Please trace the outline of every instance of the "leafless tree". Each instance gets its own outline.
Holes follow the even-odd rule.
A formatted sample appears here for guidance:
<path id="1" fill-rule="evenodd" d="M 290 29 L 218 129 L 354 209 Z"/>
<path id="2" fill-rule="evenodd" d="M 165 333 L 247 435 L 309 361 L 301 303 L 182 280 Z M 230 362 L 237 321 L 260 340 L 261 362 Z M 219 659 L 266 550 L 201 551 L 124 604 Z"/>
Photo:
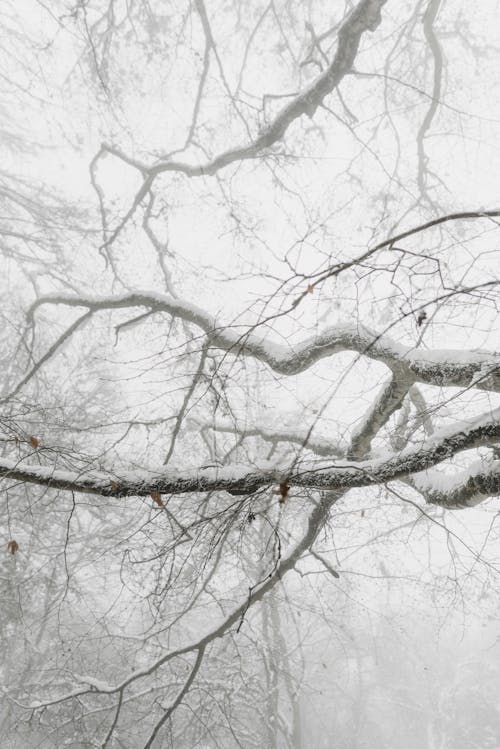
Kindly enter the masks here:
<path id="1" fill-rule="evenodd" d="M 498 350 L 498 250 L 497 155 L 492 146 L 500 128 L 494 3 L 485 3 L 477 23 L 465 2 L 360 0 L 327 6 L 318 0 L 151 2 L 140 0 L 30 1 L 25 7 L 9 0 L 2 12 L 4 105 L 1 110 L 4 160 L 0 175 L 2 277 L 1 457 L 4 557 L 1 572 L 5 608 L 0 627 L 5 650 L 3 727 L 11 746 L 138 747 L 307 747 L 304 722 L 311 712 L 300 691 L 326 675 L 308 665 L 303 646 L 316 624 L 310 612 L 299 620 L 295 605 L 324 589 L 334 596 L 356 649 L 357 692 L 339 713 L 348 746 L 355 746 L 371 692 L 365 674 L 373 643 L 356 642 L 352 603 L 356 572 L 390 581 L 382 543 L 433 531 L 448 550 L 464 598 L 470 581 L 499 581 L 486 547 L 498 537 L 494 499 L 500 488 L 500 354 Z M 483 507 L 489 516 L 479 549 L 466 539 L 451 516 L 476 517 Z M 425 723 L 429 746 L 444 746 L 448 723 Z M 368 563 L 349 564 L 354 549 L 370 556 Z M 333 624 L 323 612 L 319 626 L 331 633 Z M 404 566 L 398 549 L 391 563 Z"/>

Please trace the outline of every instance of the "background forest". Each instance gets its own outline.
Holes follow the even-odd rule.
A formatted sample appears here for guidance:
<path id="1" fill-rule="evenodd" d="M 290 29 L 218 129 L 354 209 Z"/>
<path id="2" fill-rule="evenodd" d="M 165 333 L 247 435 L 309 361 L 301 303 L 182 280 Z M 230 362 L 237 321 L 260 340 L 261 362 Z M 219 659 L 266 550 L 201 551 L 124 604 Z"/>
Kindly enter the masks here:
<path id="1" fill-rule="evenodd" d="M 486 749 L 500 746 L 500 524 L 500 402 L 499 297 L 500 51 L 497 0 L 472 4 L 459 0 L 185 0 L 4 0 L 0 8 L 0 371 L 0 645 L 0 744 L 3 748 L 200 749 Z"/>

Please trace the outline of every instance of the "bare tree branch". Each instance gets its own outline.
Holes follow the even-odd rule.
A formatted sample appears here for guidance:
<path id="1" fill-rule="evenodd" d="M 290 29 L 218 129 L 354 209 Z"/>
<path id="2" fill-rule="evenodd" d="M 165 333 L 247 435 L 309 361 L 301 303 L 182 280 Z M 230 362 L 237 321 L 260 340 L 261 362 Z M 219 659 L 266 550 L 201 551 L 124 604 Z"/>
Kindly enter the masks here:
<path id="1" fill-rule="evenodd" d="M 126 308 L 141 306 L 155 312 L 163 312 L 196 325 L 207 334 L 210 346 L 229 351 L 235 355 L 251 356 L 265 363 L 280 374 L 291 375 L 305 371 L 316 362 L 341 351 L 349 350 L 355 351 L 386 364 L 390 369 L 397 368 L 399 373 L 403 372 L 409 386 L 416 381 L 442 386 L 457 386 L 468 387 L 475 378 L 475 386 L 482 389 L 500 392 L 500 355 L 480 351 L 463 351 L 453 350 L 421 351 L 410 346 L 405 346 L 372 331 L 363 325 L 348 323 L 336 326 L 302 342 L 288 346 L 270 341 L 254 334 L 221 325 L 208 313 L 195 305 L 152 291 L 145 290 L 119 296 L 100 298 L 67 296 L 62 294 L 42 296 L 31 307 L 29 317 L 43 304 L 58 304 L 75 307 L 86 307 L 93 312 L 101 310 Z"/>
<path id="2" fill-rule="evenodd" d="M 286 479 L 290 484 L 317 489 L 344 490 L 355 487 L 370 486 L 405 477 L 414 472 L 425 470 L 462 451 L 483 446 L 490 446 L 500 439 L 500 408 L 453 429 L 442 429 L 420 445 L 410 447 L 384 458 L 360 461 L 345 461 L 309 464 L 305 462 L 298 466 L 295 459 L 291 467 L 263 464 L 261 468 L 250 471 L 246 466 L 234 466 L 217 468 L 203 468 L 196 471 L 162 472 L 135 472 L 129 475 L 111 476 L 103 472 L 90 472 L 80 475 L 51 467 L 23 465 L 23 461 L 0 460 L 0 475 L 11 480 L 22 481 L 59 489 L 118 497 L 133 496 L 146 496 L 154 492 L 170 494 L 219 490 L 244 492 L 250 494 L 258 489 Z"/>

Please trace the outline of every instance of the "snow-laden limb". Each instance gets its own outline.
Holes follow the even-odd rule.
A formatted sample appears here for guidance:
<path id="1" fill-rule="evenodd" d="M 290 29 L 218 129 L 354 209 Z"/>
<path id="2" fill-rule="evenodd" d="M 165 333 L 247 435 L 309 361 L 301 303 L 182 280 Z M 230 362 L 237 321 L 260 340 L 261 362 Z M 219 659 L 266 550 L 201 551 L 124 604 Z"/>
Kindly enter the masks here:
<path id="1" fill-rule="evenodd" d="M 248 609 L 262 599 L 288 571 L 292 570 L 305 552 L 311 549 L 333 506 L 344 494 L 344 488 L 338 488 L 332 491 L 324 492 L 321 500 L 311 511 L 304 534 L 298 543 L 287 553 L 269 576 L 251 590 L 247 599 L 235 608 L 217 625 L 201 638 L 163 655 L 146 667 L 132 672 L 119 683 L 113 685 L 96 679 L 91 676 L 77 675 L 76 680 L 82 685 L 54 697 L 34 701 L 28 708 L 38 709 L 95 694 L 109 695 L 118 693 L 122 696 L 125 691 L 141 679 L 151 675 L 176 658 L 192 653 L 197 653 L 194 672 L 199 664 L 207 646 L 240 624 Z M 410 466 L 420 454 L 425 462 L 433 459 L 437 462 L 453 453 L 453 444 L 469 447 L 483 443 L 485 433 L 493 431 L 496 440 L 500 435 L 500 409 L 489 415 L 492 421 L 488 422 L 484 416 L 476 420 L 468 426 L 463 425 L 462 431 L 443 430 L 426 443 L 425 449 L 409 449 L 385 461 L 360 461 L 356 469 L 352 462 L 343 476 L 357 476 L 366 486 L 369 482 L 370 473 L 382 472 L 395 478 L 395 461 L 400 460 L 402 465 Z M 446 481 L 446 491 L 440 490 L 431 484 L 434 477 L 442 484 L 443 480 L 435 471 L 428 471 L 415 477 L 414 486 L 422 489 L 428 501 L 451 508 L 451 498 L 455 499 L 457 508 L 469 506 L 478 502 L 480 492 L 483 500 L 488 495 L 483 493 L 488 487 L 496 492 L 500 489 L 500 460 L 495 460 L 488 464 L 482 463 L 459 476 L 455 481 Z M 290 481 L 298 483 L 299 474 Z M 330 469 L 321 469 L 326 472 Z"/>
<path id="2" fill-rule="evenodd" d="M 450 475 L 434 469 L 413 475 L 409 484 L 424 497 L 427 502 L 433 504 L 454 509 L 462 507 L 471 507 L 481 503 L 486 499 L 500 494 L 500 460 L 496 459 L 488 460 L 480 459 L 466 470 L 458 471 Z"/>
<path id="3" fill-rule="evenodd" d="M 176 298 L 150 290 L 139 290 L 135 292 L 116 296 L 100 297 L 53 294 L 40 297 L 30 308 L 28 316 L 32 317 L 36 309 L 44 304 L 58 304 L 75 307 L 83 307 L 93 312 L 104 310 L 137 307 L 144 307 L 153 312 L 162 312 L 195 325 L 205 332 L 210 346 L 232 353 L 237 356 L 251 356 L 265 363 L 275 371 L 285 375 L 294 375 L 305 371 L 317 361 L 346 350 L 354 351 L 383 363 L 405 380 L 405 386 L 409 387 L 415 381 L 441 386 L 475 387 L 500 393 L 500 353 L 446 349 L 422 350 L 400 344 L 388 337 L 378 333 L 359 323 L 342 323 L 331 327 L 298 343 L 285 345 L 271 340 L 254 332 L 243 326 L 228 326 L 221 324 L 210 314 L 198 306 Z"/>
<path id="4" fill-rule="evenodd" d="M 134 496 L 147 496 L 154 492 L 169 494 L 223 490 L 236 494 L 251 493 L 285 479 L 292 485 L 314 489 L 341 490 L 389 482 L 432 467 L 461 451 L 484 446 L 491 446 L 500 440 L 500 407 L 468 422 L 464 422 L 452 428 L 442 429 L 420 444 L 370 460 L 308 461 L 295 461 L 289 466 L 266 462 L 249 471 L 246 465 L 201 468 L 197 470 L 123 472 L 119 475 L 93 471 L 78 473 L 58 470 L 53 467 L 26 465 L 24 461 L 0 460 L 0 477 L 42 485 L 58 489 L 117 497 Z"/>
<path id="5" fill-rule="evenodd" d="M 432 351 L 408 350 L 404 357 L 417 381 L 442 386 L 475 387 L 489 391 L 500 392 L 500 352 L 489 353 L 480 351 L 463 351 L 442 349 Z"/>
<path id="6" fill-rule="evenodd" d="M 351 448 L 348 454 L 350 458 L 365 456 L 369 453 L 372 442 L 378 431 L 386 424 L 389 419 L 401 406 L 413 382 L 402 366 L 397 372 L 395 367 L 388 383 L 383 386 L 373 404 L 355 430 L 351 440 Z"/>

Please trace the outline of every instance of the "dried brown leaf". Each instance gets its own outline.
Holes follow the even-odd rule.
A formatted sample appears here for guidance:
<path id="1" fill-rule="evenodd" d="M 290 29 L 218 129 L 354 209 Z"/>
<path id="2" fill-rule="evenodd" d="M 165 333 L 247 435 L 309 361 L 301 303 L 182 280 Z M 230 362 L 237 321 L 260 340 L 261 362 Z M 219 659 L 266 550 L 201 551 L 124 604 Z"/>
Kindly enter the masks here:
<path id="1" fill-rule="evenodd" d="M 7 549 L 10 554 L 15 555 L 19 548 L 18 542 L 14 540 L 10 540 L 7 545 Z"/>
<path id="2" fill-rule="evenodd" d="M 153 501 L 160 507 L 164 507 L 164 504 L 161 497 L 161 493 L 157 491 L 154 491 L 150 493 L 150 495 Z"/>

